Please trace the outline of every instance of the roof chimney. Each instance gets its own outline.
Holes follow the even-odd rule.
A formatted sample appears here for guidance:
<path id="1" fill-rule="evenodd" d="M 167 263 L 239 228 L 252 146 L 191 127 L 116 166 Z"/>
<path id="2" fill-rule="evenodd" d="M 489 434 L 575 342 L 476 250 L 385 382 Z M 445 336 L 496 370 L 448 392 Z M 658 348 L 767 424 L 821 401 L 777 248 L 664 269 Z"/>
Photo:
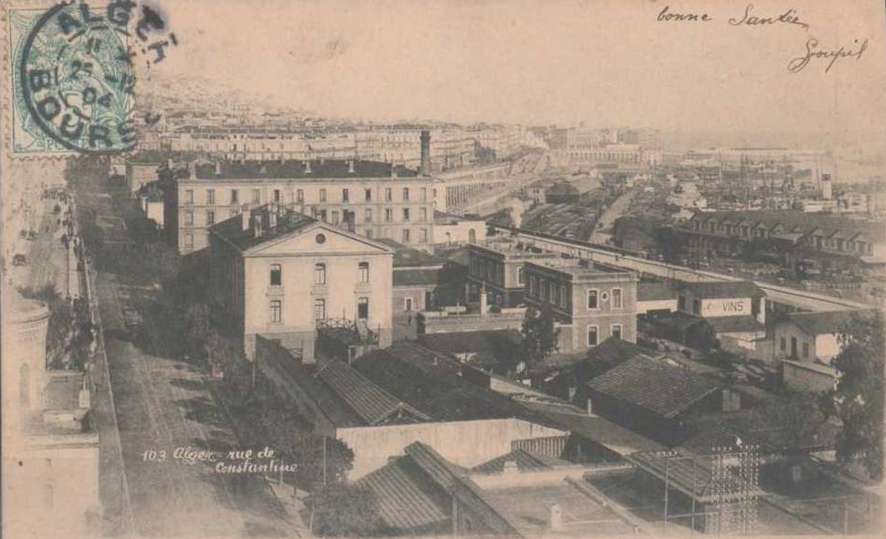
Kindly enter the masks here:
<path id="1" fill-rule="evenodd" d="M 269 229 L 274 230 L 277 225 L 278 209 L 275 203 L 269 209 Z"/>
<path id="2" fill-rule="evenodd" d="M 220 161 L 216 161 L 215 164 L 215 174 L 216 176 L 220 176 L 221 174 L 221 163 Z"/>
<path id="3" fill-rule="evenodd" d="M 305 163 L 305 174 L 311 174 L 312 171 L 311 170 L 310 159 L 307 159 Z"/>
<path id="4" fill-rule="evenodd" d="M 355 172 L 355 163 L 353 159 L 351 160 L 349 160 L 349 168 L 348 172 L 351 174 L 354 174 Z"/>
<path id="5" fill-rule="evenodd" d="M 396 165 L 393 161 L 391 164 L 391 178 L 396 178 L 398 177 L 396 169 Z"/>
<path id="6" fill-rule="evenodd" d="M 420 137 L 421 158 L 420 165 L 420 174 L 424 176 L 429 176 L 431 173 L 430 148 L 430 134 L 428 130 L 422 130 Z"/>
<path id="7" fill-rule="evenodd" d="M 250 222 L 250 215 L 251 213 L 245 205 L 244 206 L 241 211 L 241 221 L 242 231 L 246 232 L 249 230 Z"/>
<path id="8" fill-rule="evenodd" d="M 258 214 L 253 216 L 252 222 L 253 228 L 253 236 L 256 238 L 260 238 L 262 235 L 262 219 L 260 214 Z"/>

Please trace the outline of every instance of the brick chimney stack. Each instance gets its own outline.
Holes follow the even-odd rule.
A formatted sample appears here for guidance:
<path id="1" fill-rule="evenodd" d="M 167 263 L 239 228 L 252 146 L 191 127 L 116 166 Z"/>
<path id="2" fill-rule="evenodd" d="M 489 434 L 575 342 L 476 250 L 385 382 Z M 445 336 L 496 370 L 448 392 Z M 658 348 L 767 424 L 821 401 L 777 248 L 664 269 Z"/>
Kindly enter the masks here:
<path id="1" fill-rule="evenodd" d="M 427 130 L 422 130 L 420 137 L 421 151 L 420 174 L 423 176 L 429 176 L 431 173 L 430 148 L 430 132 Z"/>

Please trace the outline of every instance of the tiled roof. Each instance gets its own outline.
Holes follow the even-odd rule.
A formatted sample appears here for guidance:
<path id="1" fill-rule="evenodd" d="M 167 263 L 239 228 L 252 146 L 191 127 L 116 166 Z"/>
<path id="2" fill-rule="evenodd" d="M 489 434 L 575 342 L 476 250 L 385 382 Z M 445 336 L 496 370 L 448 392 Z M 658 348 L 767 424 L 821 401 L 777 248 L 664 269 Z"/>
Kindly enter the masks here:
<path id="1" fill-rule="evenodd" d="M 393 268 L 404 267 L 443 266 L 445 260 L 418 249 L 413 248 L 390 239 L 384 238 L 374 240 L 385 245 L 392 249 L 394 253 Z"/>
<path id="2" fill-rule="evenodd" d="M 506 454 L 499 456 L 481 464 L 473 467 L 470 471 L 486 474 L 502 473 L 506 462 L 514 462 L 519 471 L 534 471 L 548 469 L 558 466 L 565 466 L 573 464 L 560 458 L 537 455 L 524 449 L 518 448 Z"/>
<path id="3" fill-rule="evenodd" d="M 786 318 L 794 323 L 809 335 L 815 335 L 837 333 L 853 320 L 853 315 L 858 316 L 858 314 L 851 311 L 836 311 L 834 312 L 815 312 L 789 313 Z"/>
<path id="4" fill-rule="evenodd" d="M 270 228 L 271 210 L 270 205 L 265 205 L 250 210 L 250 225 L 247 230 L 243 230 L 242 223 L 243 215 L 235 215 L 210 227 L 211 233 L 223 238 L 236 246 L 243 251 L 260 244 L 303 229 L 318 222 L 315 218 L 293 211 L 286 211 L 277 217 L 277 226 Z M 259 237 L 254 234 L 252 223 L 255 219 L 260 220 L 262 233 Z"/>
<path id="5" fill-rule="evenodd" d="M 756 318 L 750 315 L 739 316 L 717 317 L 705 318 L 705 320 L 714 330 L 718 334 L 725 333 L 748 332 L 758 332 L 765 331 L 765 326 L 759 322 Z"/>
<path id="6" fill-rule="evenodd" d="M 687 290 L 704 299 L 733 298 L 740 298 L 759 297 L 764 296 L 764 292 L 754 283 L 749 281 L 722 281 L 720 282 L 694 282 L 684 284 L 681 289 Z"/>
<path id="7" fill-rule="evenodd" d="M 359 479 L 356 484 L 370 489 L 375 496 L 380 517 L 385 524 L 398 532 L 422 535 L 440 533 L 451 530 L 450 509 L 446 503 L 441 503 L 431 493 L 434 486 L 430 481 L 423 481 L 421 475 L 417 473 L 409 457 L 399 457 L 386 465 Z"/>
<path id="8" fill-rule="evenodd" d="M 290 160 L 246 161 L 242 162 L 230 161 L 220 161 L 218 170 L 215 163 L 196 164 L 195 169 L 196 179 L 216 179 L 220 180 L 233 179 L 302 179 L 321 178 L 325 179 L 342 178 L 392 178 L 391 170 L 393 166 L 398 177 L 417 177 L 417 171 L 400 165 L 376 161 L 354 160 L 353 165 L 354 172 L 350 172 L 351 160 L 328 159 L 318 160 L 310 160 L 310 173 L 307 172 L 307 162 L 299 160 Z"/>
<path id="9" fill-rule="evenodd" d="M 434 357 L 440 354 L 414 343 L 400 342 L 386 349 L 373 351 L 360 357 L 353 363 L 353 367 L 373 382 L 399 399 L 426 413 L 438 421 L 461 421 L 487 419 L 520 418 L 529 421 L 546 423 L 543 418 L 505 396 L 471 383 L 461 377 L 433 367 Z M 446 361 L 452 361 L 448 356 L 441 356 Z"/>
<path id="10" fill-rule="evenodd" d="M 408 405 L 399 401 L 388 393 L 374 384 L 348 365 L 338 360 L 332 360 L 323 365 L 314 375 L 323 381 L 363 419 L 370 425 L 376 425 L 384 422 L 395 415 L 406 414 L 413 421 L 430 420 L 428 416 Z"/>
<path id="11" fill-rule="evenodd" d="M 621 364 L 601 375 L 589 381 L 586 385 L 590 390 L 651 411 L 666 418 L 674 418 L 695 403 L 719 389 L 722 384 L 718 381 L 693 372 L 665 358 L 653 359 L 638 357 Z"/>

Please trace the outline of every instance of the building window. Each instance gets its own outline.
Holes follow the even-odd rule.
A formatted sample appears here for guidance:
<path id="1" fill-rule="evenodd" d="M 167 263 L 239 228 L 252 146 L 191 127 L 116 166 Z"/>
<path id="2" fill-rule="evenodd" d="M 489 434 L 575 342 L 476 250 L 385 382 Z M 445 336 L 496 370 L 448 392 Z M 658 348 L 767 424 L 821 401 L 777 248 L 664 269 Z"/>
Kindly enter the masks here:
<path id="1" fill-rule="evenodd" d="M 408 229 L 403 229 L 402 232 L 402 240 L 405 244 L 410 242 L 410 230 Z"/>
<path id="2" fill-rule="evenodd" d="M 345 189 L 342 189 L 342 201 L 345 202 L 349 202 L 349 191 L 347 188 L 343 188 Z"/>
<path id="3" fill-rule="evenodd" d="M 372 212 L 372 208 L 366 208 L 364 211 L 364 222 L 367 223 L 371 223 L 373 218 Z"/>
<path id="4" fill-rule="evenodd" d="M 231 192 L 230 200 L 231 204 L 237 204 L 239 201 L 239 193 L 237 189 L 232 189 Z"/>
<path id="5" fill-rule="evenodd" d="M 189 189 L 185 191 L 185 203 L 188 204 L 194 204 L 194 191 L 190 189 Z"/>
<path id="6" fill-rule="evenodd" d="M 404 310 L 407 312 L 411 312 L 413 309 L 413 298 L 411 297 L 405 297 L 404 300 Z"/>
<path id="7" fill-rule="evenodd" d="M 282 282 L 282 268 L 280 264 L 271 264 L 270 269 L 270 286 L 281 286 Z"/>
<path id="8" fill-rule="evenodd" d="M 365 196 L 365 201 L 369 202 L 370 201 L 372 200 L 372 192 L 371 188 L 367 188 L 364 190 Z"/>
<path id="9" fill-rule="evenodd" d="M 410 220 L 410 209 L 408 208 L 403 208 L 402 212 L 403 216 L 403 222 L 409 222 Z"/>
<path id="10" fill-rule="evenodd" d="M 622 289 L 618 288 L 615 288 L 611 290 L 612 304 L 613 309 L 619 309 L 623 308 L 622 293 Z"/>
<path id="11" fill-rule="evenodd" d="M 304 193 L 303 189 L 298 189 L 296 193 L 296 199 L 298 203 L 304 202 Z"/>
<path id="12" fill-rule="evenodd" d="M 316 299 L 314 302 L 314 316 L 315 320 L 324 320 L 326 317 L 326 304 L 325 299 Z"/>
<path id="13" fill-rule="evenodd" d="M 336 225 L 340 224 L 339 223 L 339 214 L 338 210 L 332 210 L 331 213 L 331 224 Z"/>
<path id="14" fill-rule="evenodd" d="M 525 271 L 523 267 L 519 267 L 517 271 L 517 284 L 522 286 L 525 282 Z"/>
<path id="15" fill-rule="evenodd" d="M 423 222 L 427 222 L 428 220 L 428 211 L 426 207 L 421 207 L 420 210 L 420 221 Z"/>
<path id="16" fill-rule="evenodd" d="M 700 311 L 700 300 L 698 299 L 694 299 L 693 302 L 693 314 L 699 315 Z"/>
<path id="17" fill-rule="evenodd" d="M 786 351 L 786 338 L 783 336 L 780 337 L 779 347 L 782 352 Z"/>
<path id="18" fill-rule="evenodd" d="M 686 307 L 686 299 L 684 295 L 679 295 L 678 298 L 678 310 L 685 311 Z"/>
<path id="19" fill-rule="evenodd" d="M 209 227 L 209 225 L 213 225 L 215 222 L 215 212 L 212 210 L 208 210 L 206 213 L 206 223 Z"/>
<path id="20" fill-rule="evenodd" d="M 588 331 L 587 342 L 589 347 L 597 346 L 598 342 L 598 326 L 588 326 Z"/>
<path id="21" fill-rule="evenodd" d="M 193 234 L 189 233 L 184 235 L 184 243 L 186 248 L 193 248 L 194 246 L 194 238 Z"/>
<path id="22" fill-rule="evenodd" d="M 567 306 L 567 290 L 565 285 L 561 285 L 561 292 L 560 303 L 561 307 L 566 308 Z"/>
<path id="23" fill-rule="evenodd" d="M 282 322 L 282 300 L 271 300 L 270 305 L 270 319 L 272 323 L 278 323 Z"/>
<path id="24" fill-rule="evenodd" d="M 325 188 L 321 188 L 319 192 L 319 198 L 320 202 L 326 202 L 326 190 Z"/>
<path id="25" fill-rule="evenodd" d="M 392 201 L 392 189 L 390 188 L 385 188 L 385 201 L 389 201 L 388 202 Z"/>
<path id="26" fill-rule="evenodd" d="M 622 337 L 622 325 L 620 324 L 612 324 L 611 327 L 611 336 L 616 339 L 621 339 Z"/>
<path id="27" fill-rule="evenodd" d="M 206 193 L 207 197 L 207 205 L 211 205 L 210 206 L 215 204 L 215 190 L 213 189 L 207 189 Z"/>
<path id="28" fill-rule="evenodd" d="M 588 309 L 599 309 L 598 302 L 598 290 L 589 290 L 588 293 L 588 302 L 587 300 Z"/>
<path id="29" fill-rule="evenodd" d="M 428 243 L 429 239 L 429 236 L 428 229 L 424 228 L 421 231 L 420 242 L 423 243 Z"/>
<path id="30" fill-rule="evenodd" d="M 314 265 L 314 284 L 322 285 L 326 285 L 326 265 L 322 263 L 319 263 Z"/>
<path id="31" fill-rule="evenodd" d="M 187 211 L 185 214 L 185 224 L 188 225 L 194 225 L 194 212 L 192 211 Z"/>
<path id="32" fill-rule="evenodd" d="M 548 300 L 549 298 L 549 284 L 547 280 L 540 280 L 541 288 L 541 299 L 544 300 Z"/>
<path id="33" fill-rule="evenodd" d="M 358 264 L 359 278 L 359 282 L 364 283 L 369 283 L 369 262 L 361 262 Z"/>
<path id="34" fill-rule="evenodd" d="M 805 341 L 802 345 L 802 353 L 804 358 L 808 358 L 809 356 L 809 343 Z"/>
<path id="35" fill-rule="evenodd" d="M 386 207 L 385 212 L 385 222 L 391 222 L 393 218 L 393 213 L 392 209 Z"/>
<path id="36" fill-rule="evenodd" d="M 260 190 L 258 189 L 253 189 L 252 192 L 252 202 L 256 204 L 260 204 L 261 200 Z"/>
<path id="37" fill-rule="evenodd" d="M 560 289 L 557 285 L 553 284 L 552 283 L 551 290 L 551 299 L 552 303 L 557 304 L 561 303 L 560 302 Z"/>
<path id="38" fill-rule="evenodd" d="M 367 320 L 369 317 L 369 297 L 360 297 L 358 300 L 358 309 L 357 316 L 359 320 Z"/>
<path id="39" fill-rule="evenodd" d="M 404 187 L 402 191 L 403 197 L 402 196 L 403 201 L 409 201 L 410 199 L 409 189 L 408 187 Z"/>
<path id="40" fill-rule="evenodd" d="M 274 189 L 273 194 L 273 200 L 276 204 L 281 202 L 281 191 L 278 189 Z"/>
<path id="41" fill-rule="evenodd" d="M 537 279 L 535 275 L 530 275 L 529 282 L 529 295 L 533 297 L 537 297 Z"/>

